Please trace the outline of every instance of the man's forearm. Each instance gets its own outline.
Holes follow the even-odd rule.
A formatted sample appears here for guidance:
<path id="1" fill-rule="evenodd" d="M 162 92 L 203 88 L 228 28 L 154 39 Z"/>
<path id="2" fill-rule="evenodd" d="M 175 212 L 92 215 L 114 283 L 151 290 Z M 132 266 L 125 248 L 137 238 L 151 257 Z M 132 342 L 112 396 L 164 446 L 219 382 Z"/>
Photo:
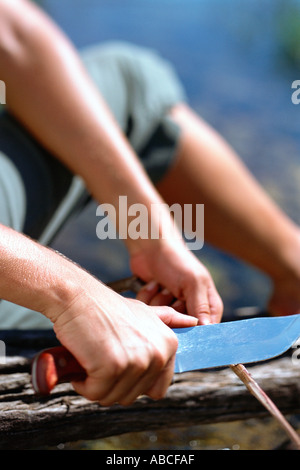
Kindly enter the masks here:
<path id="1" fill-rule="evenodd" d="M 54 251 L 38 244 L 32 240 L 7 227 L 0 225 L 0 238 L 1 242 L 0 253 L 0 298 L 45 314 L 53 312 L 52 322 L 56 319 L 55 312 L 63 311 L 65 305 L 69 305 L 72 300 L 79 292 L 83 283 L 94 279 L 73 263 Z"/>
<path id="2" fill-rule="evenodd" d="M 127 195 L 129 205 L 138 202 L 144 204 L 147 208 L 162 201 L 107 107 L 85 71 L 76 52 L 65 36 L 36 8 L 25 4 L 27 13 L 25 27 L 23 23 L 22 9 L 25 3 L 14 0 L 21 5 L 18 15 L 14 13 L 10 19 L 10 27 L 8 31 L 0 33 L 0 41 L 6 45 L 6 52 L 0 51 L 0 61 L 7 87 L 7 100 L 9 109 L 30 131 L 47 148 L 77 174 L 83 177 L 92 195 L 100 202 L 111 203 L 118 209 L 119 195 Z M 162 224 L 163 219 L 168 224 L 168 213 L 165 218 L 157 217 L 158 224 Z"/>

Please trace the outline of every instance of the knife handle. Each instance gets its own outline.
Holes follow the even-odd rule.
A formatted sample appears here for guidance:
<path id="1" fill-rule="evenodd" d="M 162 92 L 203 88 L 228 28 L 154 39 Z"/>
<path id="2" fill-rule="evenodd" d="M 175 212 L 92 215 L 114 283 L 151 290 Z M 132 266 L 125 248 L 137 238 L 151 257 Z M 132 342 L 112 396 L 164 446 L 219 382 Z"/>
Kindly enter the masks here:
<path id="1" fill-rule="evenodd" d="M 62 346 L 58 346 L 40 352 L 33 360 L 31 374 L 33 389 L 38 393 L 42 395 L 47 395 L 57 384 L 74 381 L 81 381 L 85 379 L 87 375 L 82 367 L 71 353 L 67 349 Z"/>

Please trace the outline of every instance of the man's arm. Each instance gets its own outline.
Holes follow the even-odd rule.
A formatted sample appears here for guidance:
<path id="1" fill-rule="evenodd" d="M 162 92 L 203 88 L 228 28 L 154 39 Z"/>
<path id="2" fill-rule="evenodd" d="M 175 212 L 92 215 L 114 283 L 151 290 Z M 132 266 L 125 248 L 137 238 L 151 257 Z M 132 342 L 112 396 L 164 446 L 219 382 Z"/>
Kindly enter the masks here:
<path id="1" fill-rule="evenodd" d="M 53 322 L 56 335 L 63 345 L 72 353 L 87 372 L 87 378 L 84 382 L 74 384 L 75 389 L 88 399 L 97 400 L 104 405 L 110 405 L 116 402 L 126 405 L 132 402 L 142 393 L 156 399 L 164 395 L 172 379 L 175 355 L 177 347 L 177 339 L 170 327 L 194 326 L 196 322 L 195 318 L 177 313 L 169 307 L 150 307 L 141 302 L 121 297 L 78 266 L 49 248 L 44 247 L 11 229 L 0 225 L 0 294 L 1 298 L 40 312 Z"/>
<path id="2" fill-rule="evenodd" d="M 209 273 L 205 268 L 186 248 L 175 228 L 168 211 L 161 217 L 162 199 L 150 181 L 143 168 L 84 69 L 74 48 L 60 30 L 36 7 L 24 0 L 0 0 L 0 65 L 7 88 L 7 102 L 10 110 L 50 152 L 71 168 L 73 172 L 82 176 L 89 190 L 97 201 L 113 204 L 118 210 L 119 195 L 127 195 L 128 206 L 137 202 L 144 205 L 151 217 L 151 226 L 157 226 L 158 239 L 132 240 L 128 237 L 126 241 L 135 273 L 147 281 L 155 280 L 167 287 L 173 296 L 186 303 L 188 313 L 197 317 L 201 323 L 221 321 L 222 303 Z M 143 263 L 136 262 L 142 254 Z M 166 233 L 175 235 L 166 237 Z"/>

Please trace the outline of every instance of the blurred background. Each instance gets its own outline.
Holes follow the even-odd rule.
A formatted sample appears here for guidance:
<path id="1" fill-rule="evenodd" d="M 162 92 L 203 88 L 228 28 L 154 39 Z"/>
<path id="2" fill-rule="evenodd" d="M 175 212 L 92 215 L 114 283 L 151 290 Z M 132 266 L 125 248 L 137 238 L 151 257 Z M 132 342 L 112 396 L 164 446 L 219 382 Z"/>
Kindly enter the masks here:
<path id="1" fill-rule="evenodd" d="M 235 149 L 266 190 L 293 219 L 300 223 L 300 106 L 292 103 L 292 82 L 300 78 L 300 1 L 292 0 L 41 0 L 37 1 L 63 29 L 78 49 L 96 43 L 114 40 L 124 40 L 155 49 L 173 63 L 186 89 L 190 105 L 222 134 Z M 54 244 L 57 249 L 79 263 L 105 282 L 129 275 L 127 254 L 120 241 L 99 241 L 96 236 L 96 205 L 92 202 L 80 217 L 68 225 Z M 262 274 L 238 261 L 214 249 L 205 243 L 198 255 L 210 270 L 224 302 L 226 316 L 235 309 L 250 306 L 264 307 L 270 291 L 269 281 Z M 192 434 L 176 435 L 173 446 L 198 446 L 199 439 Z M 250 434 L 257 444 L 244 441 L 243 445 L 259 449 L 259 437 L 257 431 Z M 147 442 L 154 446 L 158 436 L 152 433 Z M 235 437 L 232 446 L 240 446 Z M 230 440 L 229 426 L 226 438 Z M 221 442 L 210 446 L 222 446 Z M 169 439 L 166 447 L 171 448 Z"/>

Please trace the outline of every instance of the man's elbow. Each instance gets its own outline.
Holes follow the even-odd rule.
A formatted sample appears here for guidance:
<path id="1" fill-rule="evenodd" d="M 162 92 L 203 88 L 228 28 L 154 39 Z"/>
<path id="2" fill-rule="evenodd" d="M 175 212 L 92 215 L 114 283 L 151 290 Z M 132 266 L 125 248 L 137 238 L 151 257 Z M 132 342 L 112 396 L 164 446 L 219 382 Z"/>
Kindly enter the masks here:
<path id="1" fill-rule="evenodd" d="M 26 41 L 24 26 L 22 22 L 18 13 L 4 0 L 0 0 L 0 60 L 6 60 L 20 52 L 21 45 L 24 44 L 24 38 Z"/>
<path id="2" fill-rule="evenodd" d="M 21 57 L 25 50 L 31 47 L 34 42 L 38 39 L 38 36 L 43 27 L 44 16 L 40 10 L 26 1 L 20 0 L 0 0 L 0 61 L 6 59 Z"/>

